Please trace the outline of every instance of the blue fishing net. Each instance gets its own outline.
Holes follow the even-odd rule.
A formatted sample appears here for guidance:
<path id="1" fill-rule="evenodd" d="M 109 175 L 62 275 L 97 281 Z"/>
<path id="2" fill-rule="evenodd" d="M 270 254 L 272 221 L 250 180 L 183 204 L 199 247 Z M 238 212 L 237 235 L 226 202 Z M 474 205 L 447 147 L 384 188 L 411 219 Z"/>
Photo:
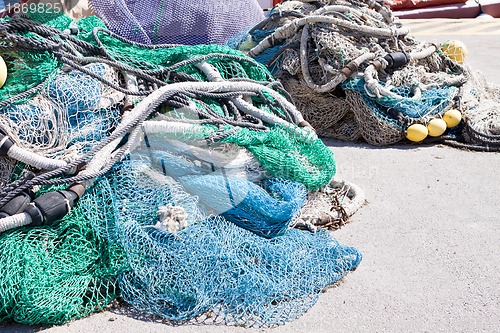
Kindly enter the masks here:
<path id="1" fill-rule="evenodd" d="M 140 159 L 142 163 L 146 162 L 163 171 L 165 175 L 173 177 L 190 194 L 199 198 L 199 203 L 215 215 L 221 215 L 231 222 L 260 236 L 270 238 L 283 234 L 289 227 L 294 218 L 306 201 L 307 191 L 304 185 L 292 181 L 279 179 L 264 179 L 259 186 L 245 179 L 228 176 L 224 168 L 212 168 L 208 170 L 196 166 L 196 162 L 191 162 L 181 156 L 172 154 L 165 150 L 141 149 L 132 154 L 134 159 Z"/>
<path id="2" fill-rule="evenodd" d="M 301 315 L 315 303 L 324 288 L 338 281 L 359 264 L 362 256 L 355 248 L 340 245 L 326 230 L 313 233 L 291 229 L 286 230 L 282 235 L 268 239 L 242 228 L 222 217 L 209 217 L 198 209 L 196 197 L 187 194 L 179 184 L 171 181 L 145 159 L 138 159 L 123 163 L 111 174 L 99 180 L 89 194 L 83 198 L 83 204 L 96 229 L 124 249 L 130 268 L 119 275 L 119 287 L 125 300 L 139 310 L 171 320 L 180 321 L 198 318 L 208 312 L 214 314 L 213 318 L 228 323 L 250 326 L 266 326 L 284 323 Z M 174 207 L 186 213 L 188 227 L 175 232 L 166 231 L 162 226 L 157 213 L 163 207 Z M 206 182 L 204 190 L 210 193 L 212 184 Z M 254 203 L 263 202 L 264 198 L 259 198 Z"/>
<path id="3" fill-rule="evenodd" d="M 50 156 L 57 156 L 68 153 L 67 149 L 74 154 L 81 154 L 89 150 L 93 145 L 106 137 L 116 126 L 120 120 L 120 109 L 115 103 L 124 96 L 113 91 L 91 76 L 79 71 L 62 72 L 55 76 L 37 96 L 24 104 L 11 104 L 7 107 L 0 110 L 0 116 L 5 128 L 10 129 L 8 133 L 19 144 Z M 116 73 L 108 66 L 101 64 L 90 64 L 85 67 L 90 73 L 113 80 L 117 78 Z"/>
<path id="4" fill-rule="evenodd" d="M 403 125 L 400 119 L 409 118 L 421 118 L 425 116 L 432 116 L 440 114 L 449 107 L 458 92 L 458 88 L 454 86 L 447 86 L 432 88 L 422 91 L 422 95 L 418 98 L 412 98 L 413 93 L 411 87 L 405 86 L 394 87 L 392 91 L 404 99 L 397 99 L 386 96 L 379 98 L 369 95 L 365 88 L 365 82 L 360 78 L 352 78 L 342 83 L 342 88 L 346 90 L 353 91 L 359 94 L 364 102 L 372 112 L 385 121 L 398 125 Z"/>

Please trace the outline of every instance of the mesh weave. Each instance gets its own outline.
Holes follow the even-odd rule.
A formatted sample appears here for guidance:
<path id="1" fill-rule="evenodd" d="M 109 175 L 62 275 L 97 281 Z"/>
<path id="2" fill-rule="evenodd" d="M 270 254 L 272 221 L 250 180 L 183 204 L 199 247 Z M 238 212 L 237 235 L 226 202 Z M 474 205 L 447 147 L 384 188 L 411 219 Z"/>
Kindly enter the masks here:
<path id="1" fill-rule="evenodd" d="M 346 140 L 355 140 L 362 137 L 371 144 L 380 145 L 392 144 L 404 140 L 407 128 L 416 122 L 425 126 L 434 118 L 441 118 L 446 111 L 452 108 L 458 109 L 464 114 L 466 130 L 460 139 L 475 143 L 481 142 L 486 146 L 496 145 L 498 137 L 487 127 L 498 118 L 494 110 L 498 102 L 488 94 L 488 87 L 477 83 L 472 73 L 461 65 L 463 59 L 452 52 L 458 45 L 445 44 L 440 48 L 432 44 L 416 40 L 385 5 L 379 2 L 367 1 L 323 0 L 313 2 L 302 0 L 282 2 L 273 9 L 266 20 L 255 26 L 239 45 L 242 50 L 249 50 L 249 54 L 257 60 L 267 65 L 288 90 L 306 119 L 317 129 L 320 135 Z M 476 87 L 476 94 L 469 94 L 468 81 Z M 440 139 L 444 141 L 453 134 L 449 131 Z M 472 106 L 482 98 L 481 109 Z"/>
<path id="2" fill-rule="evenodd" d="M 119 121 L 119 111 L 114 105 L 123 95 L 115 93 L 95 79 L 79 71 L 73 71 L 68 73 L 61 73 L 52 79 L 43 91 L 26 104 L 17 104 L 0 110 L 0 125 L 20 146 L 42 154 L 49 157 L 63 157 L 67 158 L 80 156 L 96 143 L 106 137 Z M 116 73 L 108 67 L 102 64 L 92 64 L 85 67 L 93 74 L 108 78 L 112 81 L 117 80 Z"/>
<path id="3" fill-rule="evenodd" d="M 117 296 L 119 287 L 125 299 L 138 309 L 174 320 L 184 320 L 215 312 L 228 323 L 262 326 L 283 323 L 300 315 L 316 301 L 322 289 L 340 279 L 359 264 L 361 257 L 357 250 L 339 245 L 327 232 L 309 233 L 288 229 L 305 200 L 306 189 L 317 189 L 328 183 L 336 172 L 332 152 L 310 132 L 295 126 L 296 109 L 280 94 L 281 88 L 266 69 L 234 50 L 216 45 L 151 48 L 125 41 L 106 31 L 95 29 L 103 26 L 102 21 L 94 17 L 78 21 L 78 35 L 61 34 L 72 22 L 61 15 L 51 21 L 46 16 L 43 21 L 58 29 L 54 30 L 22 18 L 1 20 L 3 46 L 16 57 L 19 44 L 31 57 L 17 58 L 8 84 L 23 86 L 23 75 L 42 73 L 34 81 L 11 93 L 17 98 L 15 103 L 4 103 L 0 113 L 1 128 L 15 139 L 15 144 L 46 159 L 78 161 L 88 158 L 91 162 L 75 170 L 75 177 L 89 186 L 98 177 L 70 216 L 52 226 L 22 228 L 0 234 L 0 267 L 7 272 L 0 280 L 1 320 L 9 318 L 28 324 L 59 324 L 101 309 Z M 167 88 L 199 85 L 208 86 L 209 75 L 196 66 L 204 62 L 211 64 L 228 86 L 251 85 L 255 91 L 232 91 L 222 96 L 212 91 L 180 90 L 144 111 L 145 120 L 128 133 L 122 133 L 108 154 L 106 148 L 93 152 L 125 123 L 128 116 L 141 109 L 147 99 L 133 94 Z M 1 200 L 5 201 L 18 190 L 32 190 L 38 196 L 48 190 L 44 185 L 70 183 L 71 172 L 39 170 L 3 157 L 0 161 Z M 125 162 L 106 172 L 123 157 L 115 154 L 136 144 L 134 137 L 152 151 L 155 144 L 160 144 L 160 150 L 193 161 L 193 166 L 175 169 L 155 160 L 155 164 L 137 156 L 137 151 Z M 266 118 L 272 114 L 281 123 L 272 125 L 237 108 L 231 100 L 241 95 Z M 124 72 L 137 74 L 139 92 L 126 89 Z M 217 192 L 230 198 L 224 207 L 205 194 Z M 174 123 L 173 130 L 147 131 L 162 121 Z M 47 70 L 37 71 L 45 65 L 36 55 L 55 60 Z M 17 93 L 40 84 L 40 89 L 21 97 Z M 215 167 L 222 170 L 227 175 L 213 174 Z M 175 144 L 161 146 L 165 140 L 174 140 Z M 130 113 L 123 107 L 137 104 Z M 35 171 L 35 178 L 28 180 L 29 171 Z M 187 190 L 205 195 L 199 197 L 189 194 Z"/>
<path id="4" fill-rule="evenodd" d="M 210 312 L 215 314 L 212 319 L 245 326 L 268 326 L 283 323 L 299 316 L 313 305 L 324 288 L 334 283 L 359 264 L 362 256 L 354 248 L 342 246 L 326 231 L 311 233 L 292 229 L 277 237 L 267 239 L 238 227 L 221 217 L 206 219 L 197 211 L 195 197 L 189 196 L 176 184 L 168 183 L 167 178 L 158 176 L 163 173 L 143 160 L 124 163 L 115 173 L 100 181 L 83 201 L 88 215 L 100 232 L 123 247 L 132 268 L 119 276 L 119 285 L 125 300 L 140 310 L 172 320 L 190 320 Z M 187 213 L 189 224 L 186 229 L 173 233 L 158 227 L 157 209 L 169 204 L 183 208 Z M 205 189 L 210 192 L 211 184 L 207 182 Z"/>
<path id="5" fill-rule="evenodd" d="M 134 152 L 131 157 L 135 160 L 146 161 L 163 170 L 165 174 L 174 178 L 189 193 L 199 198 L 199 202 L 212 214 L 221 215 L 231 222 L 260 236 L 270 238 L 283 234 L 289 227 L 292 221 L 306 201 L 307 192 L 303 184 L 277 179 L 266 179 L 261 183 L 261 187 L 247 180 L 245 174 L 240 178 L 229 175 L 226 168 L 215 168 L 212 163 L 211 170 L 203 171 L 196 167 L 197 162 L 188 162 L 181 156 L 172 154 L 165 150 L 156 150 L 144 148 Z"/>
<path id="6" fill-rule="evenodd" d="M 212 0 L 199 1 L 173 0 L 168 1 L 162 0 L 141 1 L 125 0 L 90 0 L 97 15 L 101 17 L 109 29 L 130 40 L 146 44 L 183 44 L 187 45 L 208 44 L 224 44 L 237 34 L 246 30 L 263 19 L 263 11 L 256 0 L 226 0 L 222 1 Z"/>
<path id="7" fill-rule="evenodd" d="M 64 221 L 53 227 L 28 227 L 0 234 L 0 268 L 3 272 L 0 281 L 0 321 L 10 319 L 27 324 L 61 324 L 75 318 L 80 318 L 103 309 L 119 295 L 116 278 L 117 272 L 125 266 L 123 254 L 119 247 L 111 246 L 91 228 L 87 215 L 79 206 Z"/>
<path id="8" fill-rule="evenodd" d="M 360 123 L 361 134 L 368 143 L 376 145 L 384 145 L 398 142 L 404 138 L 406 128 L 413 122 L 418 122 L 421 118 L 442 115 L 445 111 L 451 107 L 451 102 L 458 92 L 458 88 L 453 86 L 436 88 L 425 90 L 420 98 L 411 98 L 412 93 L 409 87 L 404 86 L 394 89 L 400 96 L 404 96 L 406 99 L 400 100 L 387 97 L 378 98 L 373 96 L 369 96 L 366 92 L 363 79 L 352 79 L 343 83 L 342 86 L 348 93 L 347 101 L 349 101 L 353 111 Z"/>

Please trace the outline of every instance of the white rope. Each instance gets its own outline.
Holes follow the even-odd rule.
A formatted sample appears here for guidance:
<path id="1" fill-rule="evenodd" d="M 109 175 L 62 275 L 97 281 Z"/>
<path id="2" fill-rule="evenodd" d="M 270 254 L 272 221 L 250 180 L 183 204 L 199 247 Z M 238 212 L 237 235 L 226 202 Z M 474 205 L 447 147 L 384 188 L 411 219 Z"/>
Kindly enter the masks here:
<path id="1" fill-rule="evenodd" d="M 343 5 L 330 5 L 320 8 L 312 13 L 314 14 L 312 15 L 323 15 L 328 14 L 334 12 L 340 12 L 344 13 L 349 12 L 355 13 L 359 15 L 362 15 L 362 13 L 356 9 L 355 8 Z"/>
<path id="2" fill-rule="evenodd" d="M 214 66 L 204 61 L 197 64 L 196 63 L 196 67 L 202 71 L 207 77 L 208 81 L 213 82 L 219 82 L 224 81 L 224 80 L 221 75 Z"/>
<path id="3" fill-rule="evenodd" d="M 420 98 L 422 91 L 430 88 L 445 85 L 436 83 L 425 85 L 423 84 L 413 87 L 413 93 L 412 97 L 404 97 L 392 92 L 388 86 L 385 87 L 380 84 L 377 78 L 378 76 L 378 71 L 375 65 L 372 62 L 365 70 L 363 74 L 363 78 L 365 82 L 365 91 L 370 96 L 380 98 L 384 96 L 399 100 L 416 100 Z M 437 51 L 437 45 L 432 45 L 420 51 L 412 52 L 409 55 L 411 60 L 420 60 L 428 57 Z M 382 57 L 375 60 L 377 60 L 380 64 L 382 70 L 386 68 L 387 63 Z M 454 79 L 459 83 L 462 78 L 461 76 Z"/>
<path id="4" fill-rule="evenodd" d="M 68 162 L 61 160 L 57 160 L 45 157 L 35 153 L 22 148 L 15 144 L 8 150 L 7 155 L 10 157 L 18 161 L 22 162 L 26 164 L 42 170 L 54 170 L 66 166 Z"/>
<path id="5" fill-rule="evenodd" d="M 316 133 L 308 128 L 301 128 L 294 126 L 290 123 L 272 114 L 263 112 L 252 104 L 247 102 L 242 99 L 234 99 L 233 102 L 235 105 L 246 113 L 253 116 L 258 117 L 264 122 L 269 124 L 280 125 L 293 131 L 301 137 L 308 141 L 316 140 L 317 138 Z"/>
<path id="6" fill-rule="evenodd" d="M 267 123 L 272 124 L 279 124 L 290 128 L 290 123 L 289 123 L 274 115 L 263 111 L 244 101 L 242 98 L 235 98 L 230 100 L 241 107 L 245 113 L 249 114 L 258 118 Z M 197 67 L 204 72 L 204 73 L 211 82 L 224 82 L 222 77 L 215 67 L 205 62 L 200 62 L 202 63 L 197 64 Z M 295 124 L 300 124 L 304 119 L 301 113 L 296 109 L 294 105 L 288 102 L 284 97 L 277 93 L 273 91 L 276 94 L 272 97 L 280 96 L 280 102 L 286 102 L 286 104 L 283 104 L 292 115 L 294 118 Z M 249 104 L 253 107 L 247 107 Z M 270 91 L 266 89 L 266 92 L 270 92 Z"/>
<path id="7" fill-rule="evenodd" d="M 315 84 L 310 74 L 308 63 L 308 53 L 307 48 L 309 36 L 309 26 L 306 25 L 303 29 L 301 38 L 300 47 L 300 62 L 304 81 L 308 87 L 320 93 L 331 91 L 337 87 L 337 85 L 341 83 L 347 79 L 347 76 L 342 72 L 341 72 L 326 84 L 322 85 Z M 371 60 L 375 58 L 375 54 L 371 53 L 365 53 L 360 56 L 352 61 L 351 63 L 357 67 L 362 63 L 368 60 Z"/>
<path id="8" fill-rule="evenodd" d="M 392 98 L 398 100 L 416 100 L 421 98 L 421 90 L 420 86 L 412 87 L 413 91 L 412 97 L 404 97 L 393 92 L 388 88 L 381 85 L 378 80 L 378 73 L 377 69 L 372 62 L 365 70 L 363 74 L 363 78 L 365 82 L 365 91 L 369 97 L 374 97 L 381 98 L 384 96 Z M 378 58 L 377 61 L 382 65 L 381 69 L 385 69 L 388 63 L 382 58 Z"/>
<path id="9" fill-rule="evenodd" d="M 207 130 L 204 126 L 196 124 L 180 123 L 180 122 L 161 120 L 151 120 L 145 121 L 142 125 L 142 129 L 144 133 L 149 134 L 167 133 L 176 134 L 181 134 L 194 135 L 198 134 L 202 135 L 206 134 Z"/>
<path id="10" fill-rule="evenodd" d="M 302 18 L 298 18 L 283 26 L 275 30 L 273 34 L 269 36 L 248 52 L 248 55 L 255 58 L 267 49 L 272 46 L 271 40 L 283 40 L 293 36 L 301 28 L 307 24 L 323 23 L 336 25 L 369 35 L 389 38 L 407 35 L 409 32 L 409 28 L 405 27 L 394 27 L 394 29 L 363 26 L 344 20 L 332 17 L 328 17 L 317 15 L 312 15 Z"/>
<path id="11" fill-rule="evenodd" d="M 435 52 L 437 51 L 437 47 L 436 45 L 432 45 L 428 47 L 427 48 L 417 52 L 418 51 L 412 52 L 410 54 L 410 58 L 413 60 L 418 60 L 426 58 L 430 56 Z"/>
<path id="12" fill-rule="evenodd" d="M 32 221 L 31 216 L 26 213 L 22 213 L 11 216 L 10 216 L 0 219 L 0 233 L 2 233 L 8 230 L 20 227 L 27 225 L 29 225 Z"/>

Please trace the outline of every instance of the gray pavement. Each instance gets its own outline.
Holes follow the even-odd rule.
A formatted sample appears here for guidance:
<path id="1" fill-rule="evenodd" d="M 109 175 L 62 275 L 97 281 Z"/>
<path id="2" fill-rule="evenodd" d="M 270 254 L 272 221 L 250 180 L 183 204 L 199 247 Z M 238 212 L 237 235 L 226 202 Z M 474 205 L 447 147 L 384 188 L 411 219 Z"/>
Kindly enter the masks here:
<path id="1" fill-rule="evenodd" d="M 355 246 L 363 252 L 364 258 L 359 268 L 344 279 L 343 283 L 325 292 L 314 307 L 299 319 L 278 328 L 262 330 L 220 326 L 185 326 L 173 327 L 152 318 L 134 318 L 116 310 L 108 311 L 58 327 L 40 328 L 12 325 L 0 328 L 0 332 L 117 332 L 263 332 L 461 332 L 500 332 L 500 154 L 463 151 L 443 146 L 394 146 L 387 148 L 378 148 L 360 144 L 325 141 L 335 152 L 339 171 L 338 178 L 352 181 L 365 189 L 368 202 L 343 229 L 334 233 L 340 242 Z M 458 39 L 466 43 L 470 51 L 469 65 L 483 71 L 489 80 L 500 83 L 500 35 L 460 35 Z M 455 36 L 451 33 L 447 35 L 417 36 L 423 40 L 442 42 Z"/>

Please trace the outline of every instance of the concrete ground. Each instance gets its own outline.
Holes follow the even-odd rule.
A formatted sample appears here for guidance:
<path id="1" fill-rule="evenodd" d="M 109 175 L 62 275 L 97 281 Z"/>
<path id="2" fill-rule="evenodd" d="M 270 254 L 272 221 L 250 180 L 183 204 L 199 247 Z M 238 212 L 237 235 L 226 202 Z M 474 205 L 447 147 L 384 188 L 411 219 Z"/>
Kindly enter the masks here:
<path id="1" fill-rule="evenodd" d="M 121 311 L 108 311 L 58 327 L 38 328 L 16 325 L 0 327 L 0 332 L 45 332 L 49 333 L 128 332 L 251 332 L 268 331 L 276 333 L 297 332 L 500 332 L 500 153 L 483 153 L 460 150 L 444 146 L 396 146 L 381 148 L 360 144 L 325 141 L 335 151 L 339 172 L 337 178 L 352 181 L 365 189 L 368 202 L 352 219 L 350 224 L 335 233 L 340 242 L 355 246 L 362 251 L 364 258 L 359 268 L 347 276 L 342 284 L 325 292 L 314 307 L 299 319 L 277 328 L 266 330 L 249 329 L 221 326 L 170 326 L 158 320 L 123 315 Z M 442 42 L 450 38 L 460 39 L 469 47 L 471 67 L 484 71 L 489 80 L 500 84 L 500 31 L 480 34 L 453 34 L 456 30 L 430 35 L 432 28 L 426 28 L 425 34 L 417 35 L 422 40 Z"/>

